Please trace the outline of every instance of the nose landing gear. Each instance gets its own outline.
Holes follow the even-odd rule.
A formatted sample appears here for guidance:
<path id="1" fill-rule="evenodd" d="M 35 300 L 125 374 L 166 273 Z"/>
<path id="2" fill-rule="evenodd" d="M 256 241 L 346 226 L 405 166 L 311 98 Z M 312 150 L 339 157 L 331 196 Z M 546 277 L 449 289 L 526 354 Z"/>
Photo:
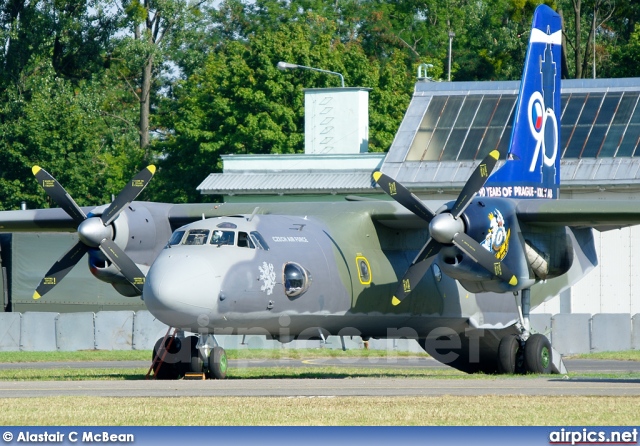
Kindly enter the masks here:
<path id="1" fill-rule="evenodd" d="M 209 359 L 208 375 L 207 376 L 211 379 L 223 379 L 226 377 L 228 364 L 225 350 L 221 347 L 217 346 L 211 352 Z"/>
<path id="2" fill-rule="evenodd" d="M 228 366 L 226 351 L 218 344 L 213 335 L 187 336 L 175 329 L 170 336 L 170 328 L 164 338 L 159 338 L 154 347 L 152 357 L 152 364 L 147 377 L 148 379 L 153 370 L 153 379 L 168 380 L 182 379 L 188 373 L 203 374 L 210 379 L 222 379 L 226 378 Z"/>

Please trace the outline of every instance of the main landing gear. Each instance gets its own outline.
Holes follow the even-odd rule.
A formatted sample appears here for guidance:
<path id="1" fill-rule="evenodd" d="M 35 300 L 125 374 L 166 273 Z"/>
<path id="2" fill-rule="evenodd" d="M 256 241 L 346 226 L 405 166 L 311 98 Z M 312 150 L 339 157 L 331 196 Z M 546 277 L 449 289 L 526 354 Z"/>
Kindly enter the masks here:
<path id="1" fill-rule="evenodd" d="M 547 374 L 552 373 L 567 373 L 559 354 L 553 350 L 548 339 L 543 334 L 531 334 L 530 321 L 530 289 L 524 289 L 521 293 L 521 298 L 518 306 L 520 319 L 520 334 L 513 334 L 507 335 L 500 340 L 497 360 L 498 372 L 507 374 L 522 373 Z"/>
<path id="2" fill-rule="evenodd" d="M 225 350 L 219 346 L 213 335 L 189 336 L 185 337 L 183 332 L 176 330 L 170 335 L 171 328 L 164 337 L 157 340 L 153 350 L 151 370 L 155 379 L 168 380 L 180 379 L 190 375 L 199 375 L 211 379 L 223 379 L 227 376 L 228 362 Z"/>

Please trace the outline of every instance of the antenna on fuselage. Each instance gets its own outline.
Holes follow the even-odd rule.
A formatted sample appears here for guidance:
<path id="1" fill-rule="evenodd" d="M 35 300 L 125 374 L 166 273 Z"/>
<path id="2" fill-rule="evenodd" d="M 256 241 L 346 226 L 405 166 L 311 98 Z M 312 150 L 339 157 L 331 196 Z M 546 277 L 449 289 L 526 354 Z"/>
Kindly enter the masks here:
<path id="1" fill-rule="evenodd" d="M 252 220 L 260 208 L 258 205 L 253 211 L 251 215 L 248 219 L 249 222 L 252 221 Z"/>

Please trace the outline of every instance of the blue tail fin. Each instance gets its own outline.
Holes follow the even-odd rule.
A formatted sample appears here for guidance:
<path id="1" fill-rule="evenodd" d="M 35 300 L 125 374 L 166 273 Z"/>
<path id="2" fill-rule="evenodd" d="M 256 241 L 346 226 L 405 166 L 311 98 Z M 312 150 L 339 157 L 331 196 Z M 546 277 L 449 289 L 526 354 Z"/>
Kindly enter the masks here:
<path id="1" fill-rule="evenodd" d="M 511 140 L 505 164 L 488 179 L 484 189 L 478 195 L 520 198 L 558 198 L 560 181 L 560 119 L 561 107 L 560 103 L 561 51 L 561 17 L 546 5 L 540 5 L 535 10 L 521 84 Z"/>

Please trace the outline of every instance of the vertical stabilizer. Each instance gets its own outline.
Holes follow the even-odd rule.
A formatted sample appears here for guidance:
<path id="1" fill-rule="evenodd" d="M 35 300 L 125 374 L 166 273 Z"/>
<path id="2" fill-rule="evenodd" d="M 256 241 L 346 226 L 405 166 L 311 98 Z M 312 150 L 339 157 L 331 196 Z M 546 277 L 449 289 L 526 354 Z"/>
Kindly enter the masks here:
<path id="1" fill-rule="evenodd" d="M 561 51 L 561 20 L 559 15 L 546 5 L 540 5 L 535 10 L 518 100 L 513 130 L 505 164 L 489 178 L 484 188 L 479 192 L 479 196 L 496 196 L 518 198 L 558 198 L 560 181 L 560 119 L 561 107 L 560 103 Z"/>

